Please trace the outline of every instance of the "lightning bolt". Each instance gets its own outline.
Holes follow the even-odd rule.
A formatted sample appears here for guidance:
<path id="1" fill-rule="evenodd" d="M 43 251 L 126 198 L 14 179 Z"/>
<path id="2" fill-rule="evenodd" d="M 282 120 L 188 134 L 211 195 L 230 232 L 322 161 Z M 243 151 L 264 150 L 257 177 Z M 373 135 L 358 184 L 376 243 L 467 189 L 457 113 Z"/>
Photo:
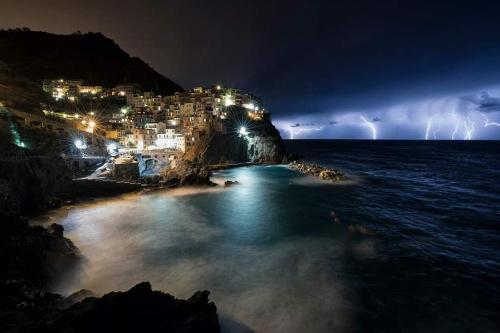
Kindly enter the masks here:
<path id="1" fill-rule="evenodd" d="M 432 125 L 432 118 L 429 118 L 428 121 L 426 130 L 425 139 L 426 140 L 428 140 L 429 136 L 430 129 Z"/>
<path id="2" fill-rule="evenodd" d="M 459 119 L 455 127 L 453 132 L 452 133 L 451 139 L 454 140 L 455 138 L 455 136 L 460 126 L 461 121 Z"/>
<path id="3" fill-rule="evenodd" d="M 464 121 L 464 125 L 466 130 L 466 134 L 464 140 L 470 140 L 472 139 L 472 135 L 474 131 L 475 127 L 474 128 L 475 123 L 468 118 L 467 117 L 467 121 Z M 468 123 L 468 122 L 470 122 L 470 127 Z"/>
<path id="4" fill-rule="evenodd" d="M 478 113 L 485 119 L 484 126 L 484 127 L 493 126 L 500 126 L 500 123 L 494 122 L 490 122 L 488 118 L 484 113 L 480 112 Z"/>
<path id="5" fill-rule="evenodd" d="M 375 140 L 376 140 L 377 136 L 377 133 L 376 128 L 373 123 L 367 120 L 364 116 L 360 115 L 361 120 L 362 119 L 366 126 L 367 126 L 371 129 L 372 133 L 372 139 Z"/>

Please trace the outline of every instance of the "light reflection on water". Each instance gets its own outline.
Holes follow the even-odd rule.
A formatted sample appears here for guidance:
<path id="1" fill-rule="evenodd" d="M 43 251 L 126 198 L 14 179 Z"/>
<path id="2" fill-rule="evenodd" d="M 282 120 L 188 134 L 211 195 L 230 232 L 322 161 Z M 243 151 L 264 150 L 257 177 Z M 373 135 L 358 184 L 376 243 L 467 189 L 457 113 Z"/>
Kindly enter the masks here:
<path id="1" fill-rule="evenodd" d="M 222 316 L 224 325 L 235 322 L 259 332 L 289 332 L 345 330 L 350 320 L 349 308 L 350 304 L 344 286 L 337 276 L 343 265 L 340 258 L 344 249 L 339 243 L 346 235 L 335 228 L 329 218 L 330 207 L 305 193 L 304 177 L 282 167 L 253 167 L 227 170 L 216 174 L 214 178 L 220 183 L 227 179 L 236 180 L 241 184 L 225 188 L 221 187 L 200 189 L 191 188 L 140 195 L 132 195 L 80 205 L 56 212 L 51 218 L 65 227 L 67 237 L 73 240 L 86 258 L 85 270 L 76 279 L 59 286 L 59 292 L 68 293 L 84 287 L 98 293 L 127 289 L 141 281 L 150 281 L 154 287 L 183 298 L 191 296 L 195 290 L 208 289 Z M 374 256 L 375 251 L 373 245 L 359 245 L 359 255 Z M 342 188 L 327 187 L 332 195 Z"/>

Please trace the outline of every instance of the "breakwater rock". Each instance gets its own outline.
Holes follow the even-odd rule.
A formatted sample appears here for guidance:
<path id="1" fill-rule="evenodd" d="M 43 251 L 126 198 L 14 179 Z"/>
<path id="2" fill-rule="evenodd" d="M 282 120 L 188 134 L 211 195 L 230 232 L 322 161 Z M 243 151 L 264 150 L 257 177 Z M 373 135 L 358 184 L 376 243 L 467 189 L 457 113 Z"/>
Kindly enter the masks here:
<path id="1" fill-rule="evenodd" d="M 322 180 L 330 181 L 334 182 L 336 181 L 345 180 L 346 178 L 344 174 L 338 171 L 315 164 L 311 163 L 306 163 L 293 161 L 288 165 L 290 169 L 309 175 L 316 177 Z"/>

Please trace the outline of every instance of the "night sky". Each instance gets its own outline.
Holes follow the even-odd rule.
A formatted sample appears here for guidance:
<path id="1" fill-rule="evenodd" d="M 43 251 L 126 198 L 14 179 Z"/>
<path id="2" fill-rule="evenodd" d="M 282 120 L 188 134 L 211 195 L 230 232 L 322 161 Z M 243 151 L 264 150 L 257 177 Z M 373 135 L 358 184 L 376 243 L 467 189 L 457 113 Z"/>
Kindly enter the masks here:
<path id="1" fill-rule="evenodd" d="M 398 138 L 427 139 L 500 139 L 500 127 L 493 122 L 500 120 L 500 2 L 482 1 L 261 1 L 50 1 L 0 0 L 0 28 L 23 27 L 57 33 L 99 31 L 113 39 L 129 54 L 140 57 L 160 72 L 188 89 L 194 86 L 220 84 L 248 90 L 262 97 L 283 137 L 306 138 L 373 138 L 372 127 L 377 131 L 377 139 L 394 139 Z"/>

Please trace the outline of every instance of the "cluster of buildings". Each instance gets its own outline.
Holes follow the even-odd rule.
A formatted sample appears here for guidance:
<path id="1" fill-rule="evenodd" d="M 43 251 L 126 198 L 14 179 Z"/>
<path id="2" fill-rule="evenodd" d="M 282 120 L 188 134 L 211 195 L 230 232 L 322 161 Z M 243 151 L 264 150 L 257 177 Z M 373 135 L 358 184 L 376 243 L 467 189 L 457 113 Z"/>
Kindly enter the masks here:
<path id="1" fill-rule="evenodd" d="M 73 121 L 76 126 L 82 130 L 100 134 L 120 144 L 120 153 L 133 153 L 150 154 L 156 156 L 172 156 L 164 152 L 174 152 L 183 153 L 195 146 L 202 136 L 215 133 L 226 134 L 234 129 L 234 118 L 247 121 L 261 121 L 269 118 L 268 112 L 262 108 L 262 102 L 258 97 L 240 90 L 216 86 L 208 88 L 197 87 L 189 91 L 180 92 L 167 96 L 162 96 L 149 92 L 138 92 L 136 88 L 132 86 L 121 85 L 107 91 L 101 87 L 91 87 L 80 85 L 81 81 L 68 81 L 57 82 L 51 81 L 51 92 L 56 100 L 60 89 L 68 96 L 89 94 L 99 96 L 123 96 L 126 100 L 126 105 L 115 112 L 103 114 L 96 113 L 87 115 L 73 114 L 62 115 L 66 120 Z"/>
<path id="2" fill-rule="evenodd" d="M 74 80 L 56 79 L 54 80 L 44 80 L 42 84 L 43 90 L 57 100 L 66 100 L 72 102 L 74 102 L 83 97 L 102 98 L 114 96 L 123 96 L 121 97 L 131 96 L 140 91 L 139 86 L 134 84 L 129 84 L 117 85 L 116 87 L 109 89 L 99 85 L 84 85 L 83 80 Z"/>

